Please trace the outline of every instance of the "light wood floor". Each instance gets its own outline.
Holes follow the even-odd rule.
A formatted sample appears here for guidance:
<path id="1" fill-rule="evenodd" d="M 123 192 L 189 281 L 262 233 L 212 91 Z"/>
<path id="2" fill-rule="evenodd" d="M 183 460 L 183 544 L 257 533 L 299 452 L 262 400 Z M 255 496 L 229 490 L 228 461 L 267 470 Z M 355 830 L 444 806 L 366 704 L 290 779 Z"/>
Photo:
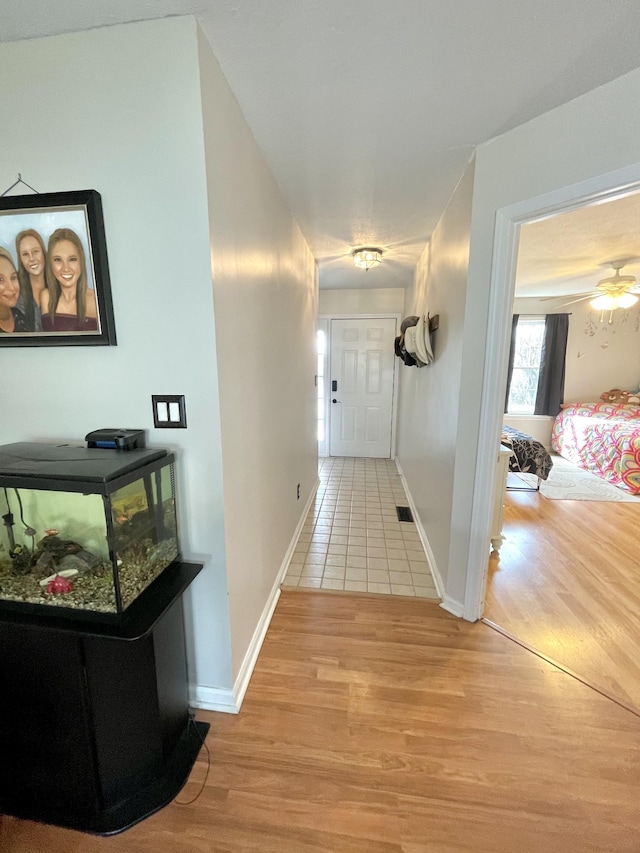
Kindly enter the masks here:
<path id="1" fill-rule="evenodd" d="M 637 853 L 639 846 L 640 720 L 481 623 L 463 623 L 427 600 L 285 589 L 278 604 L 240 715 L 199 714 L 210 721 L 211 769 L 202 795 L 191 805 L 173 804 L 120 836 L 102 839 L 8 818 L 0 819 L 0 849 L 5 853 L 162 853 L 339 853 Z M 195 797 L 206 768 L 200 759 L 179 799 Z"/>
<path id="2" fill-rule="evenodd" d="M 548 500 L 538 493 L 507 491 L 505 506 L 504 541 L 499 554 L 490 558 L 485 616 L 525 642 L 599 686 L 612 695 L 640 710 L 640 503 Z"/>

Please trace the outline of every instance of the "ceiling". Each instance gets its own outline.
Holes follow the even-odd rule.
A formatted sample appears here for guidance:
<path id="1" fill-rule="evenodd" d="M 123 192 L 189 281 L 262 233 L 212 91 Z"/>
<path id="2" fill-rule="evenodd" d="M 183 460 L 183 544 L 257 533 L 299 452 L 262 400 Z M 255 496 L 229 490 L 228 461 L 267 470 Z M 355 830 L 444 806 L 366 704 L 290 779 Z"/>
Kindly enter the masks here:
<path id="1" fill-rule="evenodd" d="M 319 264 L 321 287 L 400 287 L 411 283 L 413 268 L 476 145 L 639 66 L 636 35 L 640 30 L 640 2 L 631 0 L 419 0 L 134 0 L 2 0 L 2 42 L 138 20 L 183 14 L 195 14 L 214 51 L 274 175 Z M 353 267 L 350 252 L 359 245 L 380 246 L 384 252 L 384 264 L 366 273 Z"/>
<path id="2" fill-rule="evenodd" d="M 521 297 L 547 297 L 583 293 L 594 290 L 599 280 L 613 275 L 612 261 L 626 261 L 621 275 L 634 275 L 640 283 L 640 192 L 634 192 L 603 202 L 596 203 L 523 225 L 520 230 L 516 279 L 516 296 Z"/>

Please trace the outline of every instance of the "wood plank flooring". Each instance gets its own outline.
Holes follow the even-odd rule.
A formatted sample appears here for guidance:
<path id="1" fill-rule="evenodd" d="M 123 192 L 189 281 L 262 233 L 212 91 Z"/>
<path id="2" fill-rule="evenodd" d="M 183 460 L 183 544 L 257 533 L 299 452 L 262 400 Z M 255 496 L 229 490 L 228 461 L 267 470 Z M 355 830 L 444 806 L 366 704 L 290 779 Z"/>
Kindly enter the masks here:
<path id="1" fill-rule="evenodd" d="M 164 853 L 487 853 L 637 853 L 640 810 L 640 720 L 481 623 L 463 623 L 428 600 L 286 589 L 280 598 L 239 716 L 198 713 L 210 722 L 211 767 L 202 795 L 191 805 L 172 804 L 129 831 L 111 838 L 98 838 L 9 818 L 0 818 L 0 849 L 5 853 Z M 186 801 L 197 795 L 207 767 L 202 754 L 179 800 Z"/>
<path id="2" fill-rule="evenodd" d="M 610 694 L 640 710 L 640 503 L 548 500 L 538 493 L 508 491 L 506 497 L 503 533 L 506 537 L 498 555 L 491 555 L 484 616 L 528 644 L 571 669 Z"/>

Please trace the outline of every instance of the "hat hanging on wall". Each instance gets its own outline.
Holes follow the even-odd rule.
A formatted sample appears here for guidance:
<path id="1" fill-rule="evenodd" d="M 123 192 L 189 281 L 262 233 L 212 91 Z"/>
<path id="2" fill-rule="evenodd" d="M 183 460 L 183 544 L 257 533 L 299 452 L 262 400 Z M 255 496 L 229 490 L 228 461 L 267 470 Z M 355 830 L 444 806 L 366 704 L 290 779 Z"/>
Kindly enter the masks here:
<path id="1" fill-rule="evenodd" d="M 430 338 L 430 333 L 428 325 L 425 321 L 424 316 L 420 316 L 415 327 L 416 347 L 416 354 L 419 359 L 427 365 L 432 363 L 434 358 Z"/>
<path id="2" fill-rule="evenodd" d="M 439 326 L 439 315 L 435 315 L 432 319 L 427 313 L 426 319 L 424 315 L 419 316 L 415 315 L 408 316 L 402 321 L 400 326 L 401 334 L 396 340 L 394 345 L 396 354 L 400 356 L 404 362 L 410 366 L 414 364 L 419 367 L 431 364 L 434 360 L 434 356 L 431 335 Z"/>
<path id="3" fill-rule="evenodd" d="M 402 334 L 404 334 L 407 328 L 412 327 L 410 326 L 415 326 L 419 319 L 418 315 L 412 315 L 405 318 L 401 323 L 400 329 Z"/>
<path id="4" fill-rule="evenodd" d="M 414 325 L 407 328 L 404 334 L 404 345 L 406 352 L 410 354 L 414 359 L 416 363 L 416 366 L 421 367 L 425 366 L 426 362 L 419 356 L 417 349 L 417 336 L 416 334 L 417 326 Z"/>

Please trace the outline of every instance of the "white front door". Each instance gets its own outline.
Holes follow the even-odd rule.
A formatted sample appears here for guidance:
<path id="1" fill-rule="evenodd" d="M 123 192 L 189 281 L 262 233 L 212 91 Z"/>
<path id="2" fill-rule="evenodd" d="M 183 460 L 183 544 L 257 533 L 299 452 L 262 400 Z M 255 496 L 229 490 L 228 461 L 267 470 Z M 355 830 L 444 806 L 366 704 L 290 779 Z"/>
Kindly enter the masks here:
<path id="1" fill-rule="evenodd" d="M 330 376 L 327 386 L 330 402 L 330 456 L 390 458 L 395 365 L 394 340 L 396 333 L 396 320 L 392 318 L 376 319 L 331 319 L 331 335 Z"/>

